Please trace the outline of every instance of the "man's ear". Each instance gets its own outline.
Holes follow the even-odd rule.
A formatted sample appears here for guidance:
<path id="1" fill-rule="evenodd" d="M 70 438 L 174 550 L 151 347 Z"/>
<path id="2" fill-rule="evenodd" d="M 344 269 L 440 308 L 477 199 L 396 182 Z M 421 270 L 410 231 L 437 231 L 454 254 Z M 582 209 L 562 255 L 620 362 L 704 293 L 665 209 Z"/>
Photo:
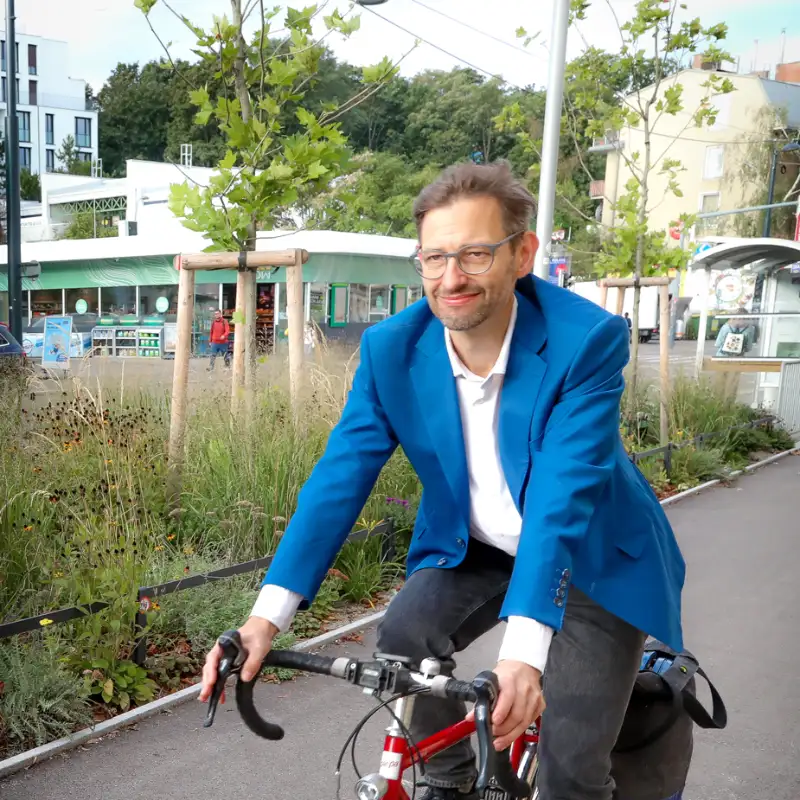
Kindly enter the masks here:
<path id="1" fill-rule="evenodd" d="M 521 278 L 531 273 L 539 246 L 539 242 L 536 234 L 532 231 L 526 231 L 522 236 L 522 240 L 520 246 L 520 257 L 517 272 L 517 277 Z"/>

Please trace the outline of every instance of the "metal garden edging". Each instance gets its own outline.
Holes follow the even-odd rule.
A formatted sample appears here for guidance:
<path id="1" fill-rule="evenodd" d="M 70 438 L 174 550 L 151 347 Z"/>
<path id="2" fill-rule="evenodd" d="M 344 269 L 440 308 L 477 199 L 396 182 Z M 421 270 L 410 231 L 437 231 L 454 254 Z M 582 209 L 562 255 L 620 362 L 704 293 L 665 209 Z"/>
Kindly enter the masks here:
<path id="1" fill-rule="evenodd" d="M 273 556 L 267 556 L 258 559 L 156 585 L 139 588 L 137 596 L 138 608 L 134 625 L 134 629 L 137 642 L 132 655 L 132 661 L 141 666 L 146 658 L 147 644 L 146 632 L 147 614 L 151 607 L 153 598 L 201 586 L 214 581 L 266 568 L 271 564 Z M 28 632 L 33 632 L 51 624 L 59 624 L 97 613 L 107 608 L 110 604 L 103 602 L 94 602 L 82 607 L 70 607 L 7 623 L 0 624 L 0 640 Z M 396 540 L 393 520 L 389 519 L 372 528 L 355 531 L 348 536 L 346 543 L 361 541 L 376 536 L 382 537 L 382 559 L 388 561 L 394 560 L 396 551 Z"/>
<path id="2" fill-rule="evenodd" d="M 750 429 L 777 422 L 777 416 L 767 416 L 759 419 L 720 431 L 705 433 L 680 443 L 671 442 L 664 446 L 643 451 L 634 452 L 630 456 L 633 463 L 637 464 L 644 459 L 655 456 L 663 455 L 665 471 L 668 477 L 672 474 L 672 453 L 693 445 L 702 446 L 704 442 L 715 437 L 726 435 L 737 430 Z"/>

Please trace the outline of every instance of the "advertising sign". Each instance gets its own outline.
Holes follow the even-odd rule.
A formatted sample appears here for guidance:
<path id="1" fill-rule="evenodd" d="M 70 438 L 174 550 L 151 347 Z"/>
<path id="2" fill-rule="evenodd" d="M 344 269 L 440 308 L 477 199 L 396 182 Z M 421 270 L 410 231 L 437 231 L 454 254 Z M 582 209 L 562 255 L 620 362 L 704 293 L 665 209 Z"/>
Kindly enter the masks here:
<path id="1" fill-rule="evenodd" d="M 69 368 L 72 333 L 72 318 L 68 316 L 64 317 L 48 316 L 45 321 L 43 341 L 42 360 L 42 366 L 65 370 Z"/>

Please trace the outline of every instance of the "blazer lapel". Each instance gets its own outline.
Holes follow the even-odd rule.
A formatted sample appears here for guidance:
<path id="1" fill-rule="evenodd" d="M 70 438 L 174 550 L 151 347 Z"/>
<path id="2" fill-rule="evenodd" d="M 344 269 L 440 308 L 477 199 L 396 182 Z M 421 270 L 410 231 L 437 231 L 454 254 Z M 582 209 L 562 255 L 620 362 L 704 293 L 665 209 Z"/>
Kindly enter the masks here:
<path id="1" fill-rule="evenodd" d="M 433 444 L 456 504 L 468 526 L 470 517 L 469 483 L 460 409 L 455 382 L 444 339 L 444 329 L 439 321 L 432 318 L 417 344 L 416 358 L 411 368 L 412 383 L 420 405 L 428 436 Z"/>
<path id="2" fill-rule="evenodd" d="M 547 341 L 543 316 L 536 300 L 533 279 L 530 284 L 518 287 L 518 312 L 500 401 L 498 435 L 501 461 L 509 488 L 518 508 L 522 510 L 522 497 L 531 462 L 530 440 L 532 420 L 539 392 L 546 370 L 546 364 L 539 354 Z"/>

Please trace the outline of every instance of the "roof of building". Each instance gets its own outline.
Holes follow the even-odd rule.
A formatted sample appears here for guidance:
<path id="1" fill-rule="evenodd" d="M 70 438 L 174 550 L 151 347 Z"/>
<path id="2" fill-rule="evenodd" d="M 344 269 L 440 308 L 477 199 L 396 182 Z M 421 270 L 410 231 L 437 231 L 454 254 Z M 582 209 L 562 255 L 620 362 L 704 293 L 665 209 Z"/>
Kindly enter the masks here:
<path id="1" fill-rule="evenodd" d="M 786 124 L 791 128 L 800 128 L 800 84 L 792 83 L 787 83 L 761 78 L 760 81 L 770 105 L 786 110 Z"/>
<path id="2" fill-rule="evenodd" d="M 731 238 L 703 252 L 694 258 L 691 264 L 692 269 L 702 268 L 720 270 L 750 268 L 757 272 L 779 269 L 800 261 L 800 243 L 782 239 L 770 238 Z"/>
<path id="3" fill-rule="evenodd" d="M 211 242 L 203 235 L 176 225 L 167 236 L 128 236 L 78 240 L 64 240 L 22 243 L 22 261 L 61 262 L 163 256 L 202 252 Z M 278 232 L 259 232 L 257 240 L 257 249 L 305 249 L 310 253 L 359 255 L 384 257 L 409 258 L 416 243 L 413 239 L 331 231 L 297 231 L 292 233 Z M 0 263 L 7 264 L 7 245 L 0 245 Z"/>

